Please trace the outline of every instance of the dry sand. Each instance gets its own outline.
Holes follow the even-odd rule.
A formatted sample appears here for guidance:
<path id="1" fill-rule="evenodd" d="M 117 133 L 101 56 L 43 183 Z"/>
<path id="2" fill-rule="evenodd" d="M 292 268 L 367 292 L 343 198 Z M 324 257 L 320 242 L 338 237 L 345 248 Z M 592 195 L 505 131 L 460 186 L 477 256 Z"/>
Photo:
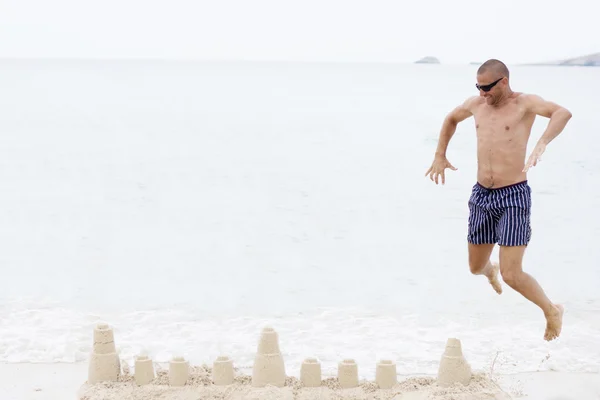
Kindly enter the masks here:
<path id="1" fill-rule="evenodd" d="M 191 367 L 190 375 L 185 387 L 171 387 L 168 383 L 168 370 L 158 369 L 154 381 L 147 385 L 141 386 L 136 385 L 133 376 L 127 372 L 119 377 L 119 382 L 107 382 L 91 385 L 85 384 L 81 387 L 77 399 L 82 400 L 153 400 L 202 400 L 206 399 L 259 400 L 283 399 L 306 400 L 312 399 L 333 400 L 351 399 L 356 400 L 423 400 L 427 399 L 438 400 L 483 400 L 488 399 L 507 400 L 512 398 L 499 387 L 482 373 L 475 373 L 467 386 L 458 384 L 445 388 L 439 387 L 434 377 L 415 377 L 402 380 L 391 389 L 379 389 L 374 382 L 361 381 L 357 388 L 341 389 L 336 378 L 323 379 L 321 387 L 315 388 L 303 387 L 301 382 L 295 377 L 288 377 L 283 388 L 269 386 L 262 388 L 251 387 L 251 375 L 237 374 L 234 384 L 226 386 L 216 386 L 212 384 L 212 370 L 206 366 L 200 367 Z"/>
<path id="2" fill-rule="evenodd" d="M 114 383 L 112 389 L 105 387 L 111 385 L 101 384 L 95 387 L 83 385 L 88 374 L 88 364 L 82 362 L 73 364 L 12 364 L 0 363 L 0 400 L 71 400 L 82 399 L 77 393 L 86 394 L 90 400 L 104 398 L 108 400 L 118 398 L 117 393 L 121 393 L 121 399 L 140 399 L 143 388 L 135 388 L 130 384 Z M 525 373 L 502 375 L 494 374 L 493 380 L 515 400 L 600 400 L 600 373 L 541 372 Z M 409 400 L 417 400 L 421 397 L 440 400 L 444 398 L 440 393 L 432 392 L 432 386 L 426 384 L 433 381 L 433 377 L 417 378 L 410 376 L 399 376 L 400 385 L 388 391 L 376 391 L 371 398 L 384 399 L 393 393 L 398 399 Z M 222 391 L 220 399 L 227 399 L 226 393 L 235 394 L 239 398 L 243 398 L 242 393 L 253 393 L 245 398 L 251 399 L 260 398 L 261 393 L 278 392 L 273 389 L 253 389 L 248 386 L 240 388 L 237 382 L 226 392 L 225 388 L 215 388 Z M 178 397 L 176 390 L 169 390 L 162 384 L 162 399 L 185 399 L 185 393 Z M 333 396 L 331 391 L 323 389 L 320 392 L 328 392 L 330 398 L 343 399 L 342 394 L 352 395 L 352 390 L 338 392 Z M 319 391 L 313 391 L 315 399 L 326 399 L 324 393 L 319 398 Z M 196 399 L 202 399 L 200 392 L 203 388 L 197 388 Z M 154 394 L 146 395 L 151 400 L 159 393 L 156 389 Z M 306 388 L 301 391 L 304 397 L 309 392 Z M 448 393 L 447 398 L 461 398 Z M 405 387 L 411 382 L 418 387 Z M 460 396 L 466 397 L 464 390 Z M 486 379 L 486 385 L 491 383 Z M 152 387 L 146 387 L 147 392 Z"/>

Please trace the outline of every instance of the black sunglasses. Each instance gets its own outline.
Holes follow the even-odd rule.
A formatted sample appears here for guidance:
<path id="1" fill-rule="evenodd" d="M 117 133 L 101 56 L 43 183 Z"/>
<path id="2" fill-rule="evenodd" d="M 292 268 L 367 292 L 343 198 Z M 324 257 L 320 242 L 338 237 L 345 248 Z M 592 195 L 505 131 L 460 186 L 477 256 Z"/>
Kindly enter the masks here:
<path id="1" fill-rule="evenodd" d="M 485 85 L 480 85 L 476 83 L 476 85 L 475 85 L 478 90 L 481 90 L 485 92 L 489 92 L 495 85 L 503 79 L 503 77 L 489 84 Z"/>

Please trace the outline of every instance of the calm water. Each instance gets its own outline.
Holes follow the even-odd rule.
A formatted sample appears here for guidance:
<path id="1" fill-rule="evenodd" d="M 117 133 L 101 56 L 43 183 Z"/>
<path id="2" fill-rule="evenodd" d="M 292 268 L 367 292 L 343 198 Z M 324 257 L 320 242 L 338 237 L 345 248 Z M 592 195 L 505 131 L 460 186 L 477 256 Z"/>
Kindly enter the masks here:
<path id="1" fill-rule="evenodd" d="M 364 367 L 360 374 L 373 375 L 376 359 L 395 358 L 400 373 L 434 373 L 447 336 L 458 336 L 473 367 L 485 369 L 500 350 L 500 373 L 550 369 L 600 372 L 599 221 L 596 208 L 600 201 L 600 144 L 597 94 L 600 90 L 599 68 L 511 67 L 512 87 L 518 91 L 533 92 L 568 107 L 574 115 L 566 130 L 549 146 L 541 164 L 528 174 L 533 194 L 533 237 L 525 258 L 525 269 L 538 279 L 552 299 L 567 307 L 562 339 L 549 344 L 541 340 L 545 323 L 539 310 L 508 288 L 498 297 L 483 278 L 468 274 L 466 238 L 467 200 L 475 180 L 475 133 L 472 119 L 460 124 L 447 155 L 458 171 L 449 173 L 444 188 L 423 177 L 431 162 L 444 114 L 474 93 L 476 66 L 412 65 L 232 64 L 180 62 L 0 61 L 0 269 L 0 362 L 85 361 L 91 346 L 91 330 L 98 319 L 114 324 L 122 356 L 128 359 L 143 348 L 160 361 L 180 352 L 198 362 L 208 362 L 225 351 L 243 366 L 251 365 L 260 329 L 269 323 L 279 330 L 288 372 L 296 372 L 303 357 L 316 355 L 331 372 L 342 357 L 353 357 Z M 533 129 L 530 151 L 549 120 L 539 117 Z"/>

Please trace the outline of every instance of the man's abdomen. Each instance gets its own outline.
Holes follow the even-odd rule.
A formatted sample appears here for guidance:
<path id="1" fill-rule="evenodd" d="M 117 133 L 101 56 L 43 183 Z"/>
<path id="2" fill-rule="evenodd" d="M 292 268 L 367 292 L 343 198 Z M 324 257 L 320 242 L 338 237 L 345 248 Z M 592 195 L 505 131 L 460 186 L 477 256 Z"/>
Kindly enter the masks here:
<path id="1" fill-rule="evenodd" d="M 509 143 L 478 151 L 478 165 L 477 180 L 482 186 L 490 188 L 497 188 L 517 183 L 526 180 L 526 175 L 523 171 L 525 150 L 520 145 L 516 145 Z"/>

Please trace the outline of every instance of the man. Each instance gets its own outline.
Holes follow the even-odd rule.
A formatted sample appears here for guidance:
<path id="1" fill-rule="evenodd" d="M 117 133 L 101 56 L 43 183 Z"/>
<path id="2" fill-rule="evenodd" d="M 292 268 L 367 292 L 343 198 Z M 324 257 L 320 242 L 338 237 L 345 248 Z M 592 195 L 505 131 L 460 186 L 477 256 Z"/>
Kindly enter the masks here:
<path id="1" fill-rule="evenodd" d="M 494 289 L 499 294 L 503 291 L 498 278 L 498 271 L 507 285 L 541 308 L 546 318 L 545 340 L 549 341 L 558 337 L 562 329 L 563 306 L 551 302 L 535 279 L 522 270 L 522 259 L 531 235 L 530 219 L 531 203 L 531 190 L 527 182 L 526 172 L 538 163 L 548 144 L 561 133 L 572 115 L 567 109 L 533 94 L 513 92 L 509 82 L 509 72 L 504 62 L 491 58 L 478 68 L 476 87 L 479 91 L 479 96 L 473 96 L 450 112 L 444 119 L 434 160 L 426 174 L 437 184 L 441 175 L 441 183 L 445 185 L 445 169 L 457 170 L 446 158 L 446 150 L 459 122 L 473 116 L 477 135 L 477 156 L 478 162 L 477 179 L 468 202 L 469 212 L 467 237 L 470 269 L 473 274 L 486 276 Z M 536 115 L 550 118 L 548 125 L 525 164 L 527 144 Z M 496 242 L 499 246 L 499 265 L 489 260 Z"/>

